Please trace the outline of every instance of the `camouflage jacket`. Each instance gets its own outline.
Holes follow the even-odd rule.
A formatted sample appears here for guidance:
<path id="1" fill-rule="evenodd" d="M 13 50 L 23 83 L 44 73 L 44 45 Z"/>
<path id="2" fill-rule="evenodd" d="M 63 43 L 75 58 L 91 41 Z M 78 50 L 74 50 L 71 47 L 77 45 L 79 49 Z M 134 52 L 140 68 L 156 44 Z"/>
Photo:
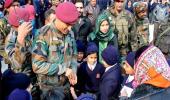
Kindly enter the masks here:
<path id="1" fill-rule="evenodd" d="M 62 86 L 63 84 L 62 82 L 60 85 L 60 83 L 62 79 L 60 80 L 61 77 L 59 76 L 65 76 L 63 75 L 65 72 L 67 67 L 68 68 L 72 68 L 76 73 L 77 67 L 77 62 L 76 58 L 77 52 L 76 45 L 73 33 L 69 33 L 65 36 L 64 36 L 54 27 L 53 23 L 50 24 L 45 26 L 40 29 L 40 35 L 35 39 L 33 43 L 32 58 L 32 64 L 33 70 L 37 75 L 38 73 L 38 79 L 41 90 L 43 86 L 47 87 Z"/>
<path id="2" fill-rule="evenodd" d="M 8 61 L 8 62 L 6 62 L 8 65 L 9 63 L 10 62 L 7 60 L 7 54 L 5 52 L 5 40 L 10 31 L 10 27 L 9 27 L 6 19 L 4 18 L 0 18 L 0 57 L 1 55 L 4 59 L 5 57 L 5 61 Z"/>
<path id="3" fill-rule="evenodd" d="M 134 38 L 133 38 L 135 35 L 136 30 L 134 17 L 130 12 L 126 10 L 122 10 L 120 14 L 116 15 L 114 11 L 114 9 L 112 6 L 111 8 L 105 11 L 104 13 L 107 14 L 112 25 L 113 31 L 114 29 L 115 34 L 117 34 L 118 38 L 118 43 L 120 51 L 120 53 L 124 55 L 125 54 L 129 51 L 133 50 L 133 46 L 135 42 Z"/>
<path id="4" fill-rule="evenodd" d="M 167 58 L 170 58 L 170 38 L 169 40 L 170 36 L 170 21 L 169 19 L 168 23 L 164 24 L 166 23 L 160 23 L 162 24 L 158 23 L 153 24 L 155 25 L 155 30 L 154 28 L 155 31 L 154 36 L 155 34 L 154 45 L 156 46 L 162 51 Z"/>
<path id="5" fill-rule="evenodd" d="M 149 43 L 149 22 L 148 18 L 146 18 L 142 20 L 138 19 L 136 19 L 136 29 L 137 27 L 136 32 L 137 33 L 135 37 L 136 43 L 135 41 L 134 49 L 135 51 L 141 47 L 145 45 L 148 45 Z"/>
<path id="6" fill-rule="evenodd" d="M 26 45 L 22 46 L 17 42 L 17 38 L 18 34 L 15 30 L 11 28 L 11 30 L 9 34 L 6 39 L 5 46 L 5 50 L 8 56 L 9 60 L 10 60 L 12 65 L 12 69 L 16 72 L 22 72 L 28 75 L 29 76 L 31 76 L 33 73 L 32 69 L 31 56 L 31 49 L 32 41 L 30 36 L 27 36 L 25 39 L 25 44 Z"/>

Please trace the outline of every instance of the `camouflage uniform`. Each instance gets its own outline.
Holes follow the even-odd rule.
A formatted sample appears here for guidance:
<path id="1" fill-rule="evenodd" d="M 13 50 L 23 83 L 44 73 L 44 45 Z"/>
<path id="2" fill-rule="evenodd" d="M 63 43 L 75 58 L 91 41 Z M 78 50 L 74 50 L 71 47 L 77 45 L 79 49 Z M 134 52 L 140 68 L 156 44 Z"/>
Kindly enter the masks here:
<path id="1" fill-rule="evenodd" d="M 148 18 L 146 18 L 142 20 L 138 19 L 136 19 L 137 34 L 136 35 L 135 40 L 137 40 L 135 43 L 137 44 L 135 46 L 137 47 L 134 47 L 134 50 L 136 50 L 145 45 L 148 45 L 149 43 L 149 22 Z"/>
<path id="2" fill-rule="evenodd" d="M 10 31 L 9 28 L 10 30 L 10 28 L 7 23 L 7 20 L 4 18 L 0 18 L 0 56 L 2 56 L 6 64 L 10 64 L 9 60 L 8 59 L 7 54 L 5 52 L 5 40 Z"/>
<path id="3" fill-rule="evenodd" d="M 163 52 L 166 57 L 166 58 L 170 58 L 170 38 L 169 40 L 170 36 L 170 19 L 169 15 L 170 16 L 169 12 L 168 8 L 169 10 L 169 6 L 161 4 L 160 4 L 153 10 L 158 13 L 155 13 L 156 19 L 157 17 L 156 21 L 154 21 L 155 28 L 154 31 L 155 39 L 154 44 Z"/>
<path id="4" fill-rule="evenodd" d="M 114 11 L 114 6 L 112 7 L 104 12 L 104 14 L 105 12 L 107 16 L 108 14 L 109 19 L 112 24 L 112 27 L 115 33 L 116 35 L 117 33 L 118 39 L 118 44 L 121 56 L 126 56 L 129 51 L 133 50 L 133 46 L 134 42 L 133 37 L 135 34 L 136 27 L 135 26 L 134 16 L 128 11 L 124 9 L 117 15 L 116 14 Z"/>
<path id="5" fill-rule="evenodd" d="M 70 68 L 74 70 L 76 74 L 77 67 L 77 63 L 76 56 L 77 55 L 76 44 L 73 33 L 69 33 L 65 36 L 62 35 L 56 28 L 53 22 L 50 24 L 45 26 L 40 29 L 40 35 L 35 39 L 33 44 L 32 59 L 32 66 L 34 71 L 38 76 L 38 78 L 39 84 L 43 94 L 42 95 L 46 93 L 48 91 L 52 89 L 60 87 L 64 90 L 64 94 L 67 95 L 69 91 L 69 83 L 66 76 L 65 77 L 66 68 Z"/>
<path id="6" fill-rule="evenodd" d="M 135 51 L 141 47 L 145 45 L 148 45 L 149 43 L 149 19 L 147 17 L 147 5 L 145 3 L 141 2 L 135 2 L 134 7 L 133 5 L 134 9 L 135 16 L 136 28 L 136 33 L 137 33 L 135 37 L 136 43 L 135 41 L 134 49 Z M 141 13 L 143 16 L 140 16 Z"/>
<path id="7" fill-rule="evenodd" d="M 25 40 L 25 44 L 26 45 L 22 46 L 17 42 L 18 31 L 17 33 L 12 27 L 11 30 L 9 34 L 6 39 L 5 48 L 5 50 L 7 54 L 12 66 L 11 67 L 12 70 L 17 73 L 17 72 L 21 72 L 27 74 L 31 79 L 31 81 L 33 85 L 32 94 L 34 100 L 35 97 L 35 100 L 38 98 L 38 86 L 36 84 L 37 79 L 36 78 L 35 74 L 33 72 L 32 67 L 31 52 L 32 40 L 30 36 L 27 36 Z"/>

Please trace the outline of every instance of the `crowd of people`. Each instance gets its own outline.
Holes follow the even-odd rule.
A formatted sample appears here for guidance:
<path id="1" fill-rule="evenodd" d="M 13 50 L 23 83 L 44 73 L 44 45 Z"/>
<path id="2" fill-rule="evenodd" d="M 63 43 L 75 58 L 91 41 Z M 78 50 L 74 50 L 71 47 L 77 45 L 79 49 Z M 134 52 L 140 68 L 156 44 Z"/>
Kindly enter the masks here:
<path id="1" fill-rule="evenodd" d="M 166 0 L 159 1 L 155 0 L 148 1 L 142 0 L 0 0 L 0 95 L 2 100 L 120 100 L 134 100 L 142 97 L 146 97 L 151 94 L 156 93 L 162 90 L 167 90 L 170 86 L 170 6 L 170 2 Z"/>

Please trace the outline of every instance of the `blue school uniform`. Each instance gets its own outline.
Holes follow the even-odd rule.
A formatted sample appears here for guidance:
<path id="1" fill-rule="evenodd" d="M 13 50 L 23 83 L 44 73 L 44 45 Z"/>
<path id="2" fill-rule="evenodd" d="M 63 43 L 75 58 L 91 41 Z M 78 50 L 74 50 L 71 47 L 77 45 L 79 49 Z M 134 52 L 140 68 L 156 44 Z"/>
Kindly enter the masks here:
<path id="1" fill-rule="evenodd" d="M 121 74 L 121 70 L 119 65 L 118 64 L 114 64 L 116 65 L 113 65 L 113 67 L 106 71 L 103 75 L 101 79 L 100 87 L 100 91 L 99 100 L 108 100 L 113 99 L 113 100 L 118 98 L 118 95 L 120 91 L 121 83 L 121 77 L 122 79 Z"/>
<path id="2" fill-rule="evenodd" d="M 80 90 L 85 93 L 88 92 L 93 93 L 97 93 L 99 89 L 99 85 L 102 74 L 103 75 L 105 68 L 99 63 L 98 62 L 93 70 L 92 70 L 89 68 L 87 62 L 83 62 L 80 66 L 80 68 L 78 70 L 77 77 L 78 75 L 78 80 L 77 89 Z"/>

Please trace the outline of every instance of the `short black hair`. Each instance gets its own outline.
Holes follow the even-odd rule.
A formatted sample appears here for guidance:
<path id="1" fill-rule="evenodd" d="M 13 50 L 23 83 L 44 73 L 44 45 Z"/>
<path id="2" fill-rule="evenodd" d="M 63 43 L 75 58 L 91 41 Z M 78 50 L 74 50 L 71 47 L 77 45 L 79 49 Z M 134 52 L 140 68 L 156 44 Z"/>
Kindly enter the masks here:
<path id="1" fill-rule="evenodd" d="M 54 88 L 47 91 L 48 92 L 43 93 L 42 98 L 42 100 L 63 100 L 65 96 L 64 94 L 64 90 L 61 88 Z"/>
<path id="2" fill-rule="evenodd" d="M 51 9 L 49 9 L 45 12 L 44 16 L 45 14 L 45 19 L 47 19 L 50 15 L 51 14 L 55 14 L 55 10 Z"/>

